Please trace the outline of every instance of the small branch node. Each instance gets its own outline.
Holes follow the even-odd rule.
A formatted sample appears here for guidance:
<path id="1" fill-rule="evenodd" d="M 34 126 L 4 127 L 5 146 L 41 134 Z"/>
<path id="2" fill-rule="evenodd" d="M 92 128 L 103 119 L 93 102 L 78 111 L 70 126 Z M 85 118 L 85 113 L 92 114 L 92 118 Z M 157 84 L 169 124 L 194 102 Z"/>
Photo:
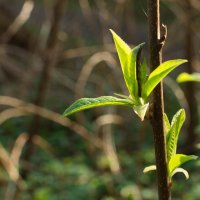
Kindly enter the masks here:
<path id="1" fill-rule="evenodd" d="M 161 36 L 159 40 L 158 41 L 159 49 L 161 50 L 165 43 L 167 36 L 167 26 L 163 24 L 161 26 Z"/>

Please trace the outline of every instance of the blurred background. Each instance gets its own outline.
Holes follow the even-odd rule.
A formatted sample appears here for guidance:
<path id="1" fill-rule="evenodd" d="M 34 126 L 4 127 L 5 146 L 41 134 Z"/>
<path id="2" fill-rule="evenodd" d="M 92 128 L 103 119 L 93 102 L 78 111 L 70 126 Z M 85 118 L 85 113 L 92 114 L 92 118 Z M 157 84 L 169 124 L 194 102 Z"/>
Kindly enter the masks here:
<path id="1" fill-rule="evenodd" d="M 144 167 L 155 164 L 152 129 L 148 121 L 141 123 L 131 109 L 124 107 L 111 107 L 97 108 L 81 112 L 68 118 L 63 118 L 62 113 L 75 99 L 83 97 L 94 97 L 116 93 L 127 94 L 119 63 L 113 43 L 109 28 L 113 28 L 129 45 L 134 46 L 143 42 L 148 42 L 147 1 L 143 0 L 22 0 L 0 0 L 0 7 L 0 150 L 0 199 L 5 200 L 148 200 L 157 200 L 156 173 L 143 174 Z M 200 155 L 200 129 L 199 112 L 200 84 L 194 82 L 178 84 L 175 78 L 182 72 L 199 72 L 200 60 L 200 0 L 161 0 L 161 21 L 168 26 L 168 36 L 163 51 L 163 60 L 185 58 L 189 60 L 188 64 L 180 67 L 170 74 L 164 81 L 165 111 L 171 119 L 177 110 L 182 107 L 186 110 L 187 118 L 180 134 L 178 152 L 190 154 Z M 191 175 L 188 182 L 183 175 L 176 174 L 172 189 L 172 200 L 200 200 L 200 179 L 199 170 L 200 164 L 198 160 L 184 165 Z M 143 51 L 143 56 L 148 56 L 148 49 L 146 44 Z"/>

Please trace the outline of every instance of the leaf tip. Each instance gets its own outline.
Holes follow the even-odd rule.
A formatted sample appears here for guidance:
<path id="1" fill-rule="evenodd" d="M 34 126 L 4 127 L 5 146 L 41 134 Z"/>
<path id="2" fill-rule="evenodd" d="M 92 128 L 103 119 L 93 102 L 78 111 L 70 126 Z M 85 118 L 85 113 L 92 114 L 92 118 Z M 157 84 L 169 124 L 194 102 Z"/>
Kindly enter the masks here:
<path id="1" fill-rule="evenodd" d="M 147 172 L 152 171 L 156 170 L 156 165 L 150 165 L 152 166 L 145 167 L 143 171 L 143 173 L 149 173 Z"/>
<path id="2" fill-rule="evenodd" d="M 185 176 L 187 181 L 188 178 L 189 180 L 189 173 L 187 172 L 188 171 L 182 168 L 176 168 L 171 175 L 172 178 L 176 173 L 183 173 Z"/>
<path id="3" fill-rule="evenodd" d="M 114 29 L 109 29 L 109 30 L 113 36 L 116 34 L 113 30 Z"/>

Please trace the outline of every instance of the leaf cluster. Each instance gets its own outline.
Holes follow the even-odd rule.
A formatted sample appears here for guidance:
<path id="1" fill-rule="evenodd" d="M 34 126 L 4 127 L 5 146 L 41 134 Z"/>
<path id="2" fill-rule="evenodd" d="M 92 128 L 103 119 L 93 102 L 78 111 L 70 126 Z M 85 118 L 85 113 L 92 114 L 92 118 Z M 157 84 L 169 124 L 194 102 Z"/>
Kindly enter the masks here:
<path id="1" fill-rule="evenodd" d="M 166 114 L 164 114 L 164 126 L 166 135 L 167 151 L 167 159 L 168 175 L 170 179 L 174 176 L 173 175 L 179 172 L 183 173 L 187 179 L 189 178 L 189 174 L 188 173 L 185 169 L 179 167 L 183 164 L 188 161 L 197 159 L 197 156 L 192 155 L 176 154 L 177 148 L 177 144 L 180 131 L 183 124 L 185 120 L 185 113 L 184 109 L 180 109 L 173 117 L 171 124 Z M 146 167 L 143 172 L 145 173 L 154 170 L 156 170 L 156 166 L 155 165 L 151 165 L 153 166 Z"/>
<path id="2" fill-rule="evenodd" d="M 130 95 L 128 96 L 120 94 L 116 94 L 119 98 L 112 96 L 104 96 L 96 98 L 82 98 L 76 101 L 69 107 L 65 111 L 63 116 L 68 116 L 74 113 L 91 108 L 95 107 L 113 105 L 118 105 L 131 107 L 138 116 L 143 121 L 149 106 L 148 98 L 153 90 L 164 77 L 168 75 L 171 71 L 186 61 L 182 59 L 172 60 L 167 61 L 158 66 L 148 77 L 147 72 L 147 65 L 145 59 L 141 62 L 140 59 L 141 50 L 144 45 L 144 43 L 137 46 L 132 49 L 112 30 L 110 30 L 112 34 L 118 55 L 121 66 L 122 71 L 126 86 Z"/>
<path id="3" fill-rule="evenodd" d="M 188 61 L 183 59 L 170 60 L 165 62 L 160 65 L 153 71 L 147 76 L 147 65 L 145 59 L 141 62 L 140 57 L 142 49 L 144 43 L 137 46 L 132 49 L 112 30 L 110 30 L 112 34 L 118 55 L 121 66 L 122 71 L 126 86 L 130 96 L 128 96 L 121 94 L 115 94 L 119 97 L 109 96 L 103 96 L 95 98 L 82 98 L 76 101 L 64 111 L 64 116 L 68 116 L 74 113 L 91 108 L 95 107 L 113 105 L 127 106 L 132 108 L 137 115 L 142 119 L 143 121 L 149 106 L 148 98 L 153 90 L 160 82 L 164 78 L 173 70 L 180 65 Z M 185 113 L 184 109 L 180 109 L 174 116 L 171 123 L 170 123 L 166 114 L 164 114 L 164 120 L 166 137 L 167 147 L 167 157 L 168 175 L 170 180 L 174 174 L 178 172 L 183 172 L 187 179 L 189 177 L 188 172 L 182 168 L 179 167 L 187 161 L 197 159 L 197 157 L 192 155 L 188 156 L 183 154 L 176 154 L 178 138 L 181 128 L 185 119 Z M 144 168 L 144 173 L 152 170 L 156 170 L 156 166 L 155 165 Z"/>

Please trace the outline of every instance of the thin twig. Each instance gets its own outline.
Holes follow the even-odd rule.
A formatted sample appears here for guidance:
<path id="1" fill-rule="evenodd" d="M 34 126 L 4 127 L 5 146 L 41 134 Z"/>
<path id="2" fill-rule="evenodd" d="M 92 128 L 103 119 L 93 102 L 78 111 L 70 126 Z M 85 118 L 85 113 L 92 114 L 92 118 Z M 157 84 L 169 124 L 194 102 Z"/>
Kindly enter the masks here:
<path id="1" fill-rule="evenodd" d="M 57 113 L 41 107 L 35 105 L 30 103 L 27 103 L 18 99 L 6 96 L 0 96 L 0 105 L 5 105 L 9 106 L 14 107 L 6 110 L 0 113 L 0 124 L 9 119 L 14 117 L 25 116 L 29 114 L 34 114 L 52 121 L 68 128 L 72 130 L 88 141 L 92 144 L 96 146 L 98 148 L 102 149 L 102 144 L 101 140 L 97 138 L 91 133 L 78 123 L 74 122 L 67 118 L 65 118 L 61 115 Z"/>
<path id="2" fill-rule="evenodd" d="M 25 1 L 21 10 L 19 14 L 15 19 L 13 23 L 9 26 L 7 30 L 1 38 L 1 42 L 2 42 L 6 43 L 13 35 L 17 33 L 20 28 L 24 25 L 29 18 L 34 7 L 34 3 L 33 0 L 25 0 Z"/>

